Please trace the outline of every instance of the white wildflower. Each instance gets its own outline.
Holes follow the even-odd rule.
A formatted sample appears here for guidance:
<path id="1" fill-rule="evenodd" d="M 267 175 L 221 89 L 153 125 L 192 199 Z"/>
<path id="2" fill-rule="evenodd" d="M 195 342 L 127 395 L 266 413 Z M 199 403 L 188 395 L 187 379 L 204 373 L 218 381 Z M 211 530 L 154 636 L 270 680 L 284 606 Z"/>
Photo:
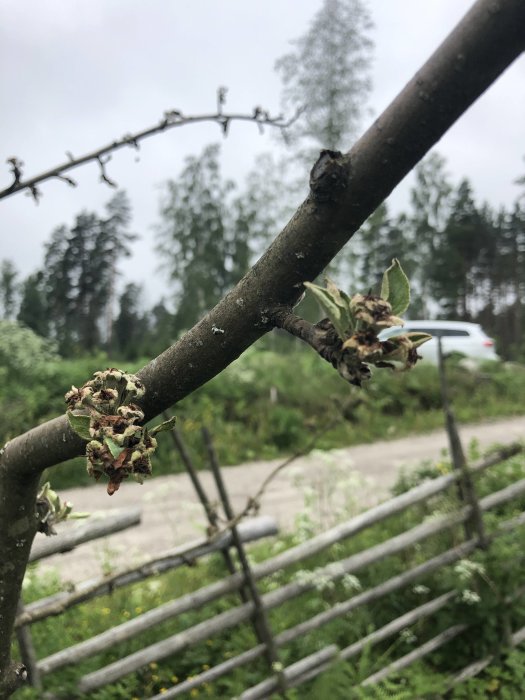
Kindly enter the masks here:
<path id="1" fill-rule="evenodd" d="M 472 578 L 474 574 L 485 575 L 485 568 L 480 564 L 467 559 L 461 559 L 458 563 L 454 568 L 454 572 L 462 582 L 468 581 Z"/>
<path id="2" fill-rule="evenodd" d="M 462 591 L 460 598 L 461 601 L 469 605 L 473 605 L 479 603 L 481 599 L 478 593 L 469 589 L 466 589 Z"/>
<path id="3" fill-rule="evenodd" d="M 358 591 L 362 590 L 361 584 L 359 580 L 355 575 L 349 574 L 345 574 L 342 579 L 342 583 L 344 588 L 347 592 Z"/>
<path id="4" fill-rule="evenodd" d="M 403 642 L 407 644 L 412 644 L 416 643 L 417 639 L 416 635 L 414 633 L 410 628 L 405 628 L 407 629 L 402 630 L 400 634 L 400 637 Z"/>

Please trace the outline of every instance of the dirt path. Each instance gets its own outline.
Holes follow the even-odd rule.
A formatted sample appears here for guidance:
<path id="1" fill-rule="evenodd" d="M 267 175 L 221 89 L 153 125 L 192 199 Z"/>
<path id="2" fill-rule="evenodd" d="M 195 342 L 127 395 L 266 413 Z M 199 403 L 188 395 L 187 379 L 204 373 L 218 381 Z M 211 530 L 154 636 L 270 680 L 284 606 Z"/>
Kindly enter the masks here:
<path id="1" fill-rule="evenodd" d="M 262 500 L 261 512 L 275 517 L 282 529 L 293 529 L 297 514 L 304 510 L 306 499 L 311 517 L 325 528 L 333 523 L 338 507 L 358 511 L 388 497 L 390 489 L 402 468 L 411 469 L 426 459 L 437 460 L 447 446 L 445 431 L 437 431 L 429 434 L 330 451 L 323 453 L 316 452 L 297 460 L 278 475 L 268 488 Z M 59 494 L 73 503 L 76 511 L 89 511 L 96 518 L 104 512 L 140 505 L 143 513 L 141 525 L 96 542 L 83 545 L 65 557 L 57 554 L 40 565 L 57 567 L 63 578 L 76 582 L 101 573 L 103 563 L 109 559 L 116 566 L 138 562 L 146 555 L 151 555 L 201 536 L 205 525 L 205 518 L 186 473 L 155 478 L 141 486 L 125 482 L 119 492 L 110 498 L 101 485 L 67 490 Z M 252 462 L 222 469 L 234 507 L 238 510 L 245 505 L 247 497 L 255 493 L 260 483 L 282 460 Z M 475 437 L 482 449 L 496 442 L 506 443 L 525 437 L 525 416 L 461 427 L 461 436 L 466 447 Z M 200 472 L 203 484 L 211 499 L 217 498 L 210 473 Z"/>

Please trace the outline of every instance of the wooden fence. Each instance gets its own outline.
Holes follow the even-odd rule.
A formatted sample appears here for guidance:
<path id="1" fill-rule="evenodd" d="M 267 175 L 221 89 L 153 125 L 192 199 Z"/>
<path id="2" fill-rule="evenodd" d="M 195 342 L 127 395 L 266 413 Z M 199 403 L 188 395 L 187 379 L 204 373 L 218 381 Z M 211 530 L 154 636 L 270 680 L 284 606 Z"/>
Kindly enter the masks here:
<path id="1" fill-rule="evenodd" d="M 182 566 L 191 565 L 201 558 L 217 552 L 224 555 L 233 544 L 232 532 L 224 532 L 212 540 L 201 538 L 191 543 L 176 547 L 143 561 L 139 564 L 114 573 L 87 580 L 75 585 L 73 590 L 56 593 L 26 605 L 21 601 L 18 607 L 15 629 L 22 658 L 28 670 L 30 683 L 37 688 L 42 688 L 42 663 L 38 661 L 30 630 L 30 624 L 58 615 L 79 604 L 110 593 L 116 589 Z M 79 527 L 59 533 L 56 537 L 36 540 L 30 556 L 31 563 L 55 555 L 69 552 L 80 545 L 140 524 L 141 518 L 140 508 L 131 508 L 99 520 L 89 521 Z M 260 516 L 241 523 L 236 530 L 240 542 L 249 542 L 278 534 L 276 521 L 268 516 Z"/>
<path id="2" fill-rule="evenodd" d="M 330 645 L 284 668 L 279 661 L 279 649 L 364 605 L 380 599 L 433 572 L 468 556 L 480 546 L 486 548 L 497 538 L 525 523 L 525 512 L 500 524 L 494 532 L 485 533 L 482 514 L 525 494 L 525 478 L 481 499 L 477 498 L 473 480 L 477 474 L 522 451 L 522 445 L 514 444 L 501 449 L 486 459 L 426 482 L 267 560 L 252 566 L 245 555 L 240 534 L 245 523 L 232 526 L 227 542 L 237 548 L 241 568 L 223 579 L 186 594 L 91 638 L 37 661 L 36 676 L 42 676 L 107 650 L 185 612 L 196 610 L 221 597 L 236 592 L 240 594 L 240 604 L 200 623 L 143 648 L 79 679 L 78 690 L 87 694 L 116 681 L 148 664 L 172 657 L 176 674 L 176 654 L 239 624 L 252 622 L 259 642 L 256 646 L 154 696 L 154 700 L 178 697 L 262 657 L 268 660 L 269 678 L 240 694 L 242 700 L 265 698 L 310 680 L 327 669 L 336 659 L 351 660 L 368 647 L 392 636 L 409 626 L 452 603 L 457 592 L 450 591 L 404 614 L 345 648 Z M 333 606 L 328 609 L 278 634 L 272 634 L 266 613 L 316 587 L 316 576 L 332 581 L 354 573 L 459 525 L 468 525 L 466 541 Z M 257 581 L 298 563 L 386 519 L 451 488 L 457 492 L 458 485 L 462 487 L 464 500 L 455 512 L 431 518 L 379 544 L 317 569 L 315 577 L 299 578 L 261 595 L 257 588 Z M 83 589 L 30 605 L 18 616 L 17 625 L 21 627 L 91 597 L 92 591 L 107 592 L 108 581 L 89 582 Z M 467 624 L 456 624 L 363 681 L 363 685 L 379 682 L 393 671 L 401 669 L 444 645 L 467 629 Z M 122 572 L 108 586 L 125 585 L 164 564 L 157 562 L 145 564 L 144 571 Z M 235 522 L 224 486 L 210 445 L 211 460 L 227 520 Z M 450 681 L 457 682 L 473 675 L 490 662 L 489 657 L 472 664 Z M 509 634 L 510 644 L 519 644 L 525 637 L 525 628 Z M 179 564 L 192 555 L 172 553 L 173 561 L 179 556 Z M 199 547 L 216 547 L 219 540 L 212 541 Z M 465 493 L 466 475 L 468 479 L 468 498 Z M 210 522 L 214 516 L 209 508 Z"/>

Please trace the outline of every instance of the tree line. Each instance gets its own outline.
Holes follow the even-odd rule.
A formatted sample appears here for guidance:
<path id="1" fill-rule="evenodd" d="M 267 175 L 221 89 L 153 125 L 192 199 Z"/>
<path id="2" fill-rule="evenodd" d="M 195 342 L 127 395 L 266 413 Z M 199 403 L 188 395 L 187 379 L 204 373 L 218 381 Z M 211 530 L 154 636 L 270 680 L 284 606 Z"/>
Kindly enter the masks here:
<path id="1" fill-rule="evenodd" d="M 72 224 L 58 227 L 45 245 L 41 268 L 22 281 L 12 261 L 0 262 L 0 317 L 17 320 L 40 335 L 53 340 L 62 356 L 74 356 L 104 350 L 113 357 L 127 359 L 158 354 L 201 318 L 246 272 L 291 215 L 304 194 L 305 170 L 322 148 L 345 150 L 360 125 L 371 86 L 370 69 L 373 44 L 370 38 L 372 21 L 362 0 L 325 0 L 305 34 L 293 41 L 291 50 L 274 65 L 282 81 L 283 108 L 300 113 L 300 118 L 285 131 L 285 156 L 262 155 L 241 189 L 221 174 L 219 145 L 207 145 L 200 155 L 189 157 L 177 177 L 165 183 L 157 227 L 156 248 L 166 279 L 166 294 L 150 308 L 143 308 L 143 289 L 135 280 L 124 281 L 119 274 L 119 263 L 130 254 L 130 244 L 138 237 L 130 232 L 131 206 L 124 192 L 116 193 L 103 213 L 81 212 Z M 411 317 L 456 319 L 480 322 L 488 333 L 496 337 L 500 354 L 507 359 L 523 359 L 524 310 L 525 202 L 523 190 L 511 207 L 479 202 L 468 179 L 453 183 L 448 175 L 444 159 L 435 151 L 417 166 L 408 211 L 394 214 L 387 201 L 379 206 L 353 239 L 351 249 L 343 249 L 328 270 L 342 288 L 367 292 L 395 256 L 402 260 L 415 288 Z"/>
<path id="2" fill-rule="evenodd" d="M 100 350 L 128 360 L 162 351 L 209 310 L 240 279 L 267 246 L 274 232 L 286 222 L 295 194 L 294 182 L 277 187 L 270 174 L 278 167 L 270 155 L 261 157 L 242 190 L 221 174 L 219 145 L 207 145 L 199 156 L 189 157 L 178 177 L 165 183 L 157 226 L 156 247 L 167 281 L 167 295 L 148 310 L 142 305 L 143 290 L 136 282 L 120 280 L 119 263 L 130 254 L 130 245 L 138 236 L 130 232 L 131 207 L 125 193 L 119 191 L 108 203 L 103 214 L 81 211 L 71 226 L 60 225 L 45 244 L 42 268 L 21 281 L 13 263 L 5 259 L 0 266 L 0 302 L 3 319 L 16 319 L 41 336 L 53 340 L 62 356 L 88 355 Z M 523 190 L 509 208 L 478 201 L 467 177 L 454 184 L 447 173 L 445 160 L 435 151 L 417 166 L 408 211 L 392 214 L 387 202 L 381 204 L 354 237 L 352 248 L 339 253 L 329 273 L 345 288 L 366 292 L 394 257 L 401 259 L 415 287 L 412 317 L 454 319 L 478 322 L 498 340 L 499 354 L 508 359 L 523 359 L 525 252 L 525 199 Z"/>

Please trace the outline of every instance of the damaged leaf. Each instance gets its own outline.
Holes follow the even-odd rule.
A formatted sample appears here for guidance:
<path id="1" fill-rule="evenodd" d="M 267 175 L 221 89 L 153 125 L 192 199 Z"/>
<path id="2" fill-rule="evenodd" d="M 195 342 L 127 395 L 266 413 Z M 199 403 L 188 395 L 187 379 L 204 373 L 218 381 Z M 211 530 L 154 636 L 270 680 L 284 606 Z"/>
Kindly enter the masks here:
<path id="1" fill-rule="evenodd" d="M 118 458 L 125 449 L 124 447 L 120 446 L 110 437 L 105 437 L 104 442 L 107 446 L 115 460 Z"/>
<path id="2" fill-rule="evenodd" d="M 95 372 L 92 380 L 88 381 L 79 389 L 73 387 L 65 396 L 68 407 L 67 416 L 72 428 L 79 436 L 88 441 L 86 446 L 87 470 L 88 474 L 98 481 L 103 474 L 110 479 L 106 490 L 110 496 L 117 491 L 121 482 L 133 475 L 141 484 L 143 478 L 151 475 L 151 457 L 157 446 L 157 442 L 153 435 L 172 428 L 175 423 L 175 417 L 154 427 L 150 432 L 140 424 L 144 421 L 144 413 L 134 401 L 144 396 L 145 387 L 136 376 L 115 368 Z"/>
<path id="3" fill-rule="evenodd" d="M 398 260 L 394 258 L 390 267 L 385 271 L 382 281 L 381 294 L 355 294 L 351 298 L 327 278 L 325 288 L 305 281 L 304 286 L 311 291 L 328 317 L 315 325 L 316 342 L 314 346 L 320 355 L 334 366 L 342 377 L 352 384 L 358 386 L 371 376 L 370 366 L 395 369 L 398 362 L 406 369 L 413 367 L 420 357 L 417 353 L 417 348 L 432 337 L 425 333 L 413 333 L 401 334 L 382 341 L 379 335 L 383 329 L 405 324 L 399 315 L 405 312 L 410 302 L 410 292 L 409 281 Z"/>

